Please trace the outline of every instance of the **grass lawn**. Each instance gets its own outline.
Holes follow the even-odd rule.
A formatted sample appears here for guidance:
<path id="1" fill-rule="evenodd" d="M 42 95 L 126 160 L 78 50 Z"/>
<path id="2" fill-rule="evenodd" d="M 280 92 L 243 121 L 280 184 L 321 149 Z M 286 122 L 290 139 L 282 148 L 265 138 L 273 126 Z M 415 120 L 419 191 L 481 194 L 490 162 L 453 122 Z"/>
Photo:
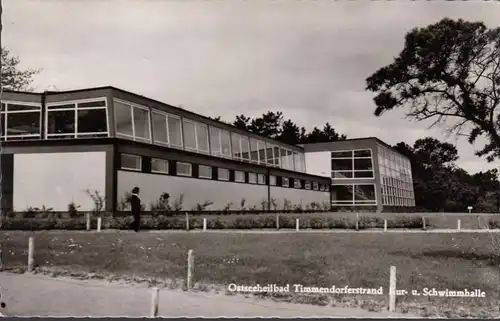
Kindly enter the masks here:
<path id="1" fill-rule="evenodd" d="M 69 273 L 92 273 L 108 276 L 134 277 L 155 280 L 160 283 L 186 279 L 187 250 L 193 249 L 195 254 L 195 280 L 201 290 L 206 285 L 226 286 L 231 282 L 239 285 L 272 284 L 301 284 L 305 286 L 338 286 L 384 288 L 384 296 L 325 295 L 321 294 L 306 295 L 297 293 L 279 299 L 320 304 L 357 305 L 373 310 L 387 307 L 390 265 L 397 266 L 397 289 L 420 290 L 426 287 L 441 290 L 479 289 L 486 292 L 486 298 L 448 298 L 404 296 L 398 298 L 397 306 L 400 310 L 420 313 L 427 316 L 484 317 L 500 317 L 498 302 L 500 298 L 500 267 L 492 259 L 493 252 L 492 236 L 488 234 L 355 234 L 279 234 L 156 233 L 105 232 L 100 234 L 79 232 L 1 232 L 4 268 L 13 269 L 26 267 L 28 236 L 35 236 L 35 261 L 43 271 L 65 271 Z"/>

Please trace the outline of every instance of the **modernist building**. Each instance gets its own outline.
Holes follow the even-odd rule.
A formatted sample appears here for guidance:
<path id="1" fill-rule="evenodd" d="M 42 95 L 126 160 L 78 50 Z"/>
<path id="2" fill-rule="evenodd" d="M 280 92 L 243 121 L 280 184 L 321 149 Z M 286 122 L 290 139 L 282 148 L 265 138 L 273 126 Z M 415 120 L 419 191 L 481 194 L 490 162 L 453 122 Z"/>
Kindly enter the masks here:
<path id="1" fill-rule="evenodd" d="M 310 174 L 331 177 L 331 203 L 333 208 L 338 210 L 355 209 L 359 210 L 363 208 L 378 211 L 398 211 L 415 206 L 411 166 L 409 159 L 399 153 L 389 145 L 374 137 L 369 138 L 353 139 L 343 141 L 308 144 L 304 145 L 306 170 Z"/>
<path id="2" fill-rule="evenodd" d="M 57 211 L 66 211 L 72 201 L 83 210 L 91 210 L 94 204 L 86 191 L 98 192 L 104 197 L 106 211 L 121 210 L 123 197 L 135 186 L 140 187 L 142 200 L 147 206 L 153 203 L 165 192 L 170 193 L 172 202 L 181 202 L 185 211 L 207 201 L 213 203 L 208 209 L 266 208 L 270 204 L 271 210 L 300 205 L 304 208 L 311 204 L 329 206 L 331 177 L 319 172 L 315 174 L 307 173 L 306 168 L 316 169 L 308 165 L 303 147 L 287 145 L 236 128 L 230 125 L 145 97 L 112 87 L 103 87 L 71 91 L 35 93 L 4 91 L 2 96 L 1 125 L 2 152 L 1 157 L 2 210 L 23 211 L 30 207 L 47 207 Z"/>

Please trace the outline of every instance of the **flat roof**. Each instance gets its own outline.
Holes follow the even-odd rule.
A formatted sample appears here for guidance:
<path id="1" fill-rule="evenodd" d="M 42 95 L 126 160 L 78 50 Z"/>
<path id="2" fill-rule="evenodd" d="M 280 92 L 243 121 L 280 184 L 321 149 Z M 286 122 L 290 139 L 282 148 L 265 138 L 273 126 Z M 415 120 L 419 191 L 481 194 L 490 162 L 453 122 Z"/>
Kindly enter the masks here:
<path id="1" fill-rule="evenodd" d="M 303 152 L 303 148 L 301 146 L 288 144 L 254 133 L 244 129 L 239 128 L 230 123 L 214 119 L 207 116 L 201 115 L 183 108 L 171 105 L 158 100 L 154 99 L 132 92 L 112 86 L 103 86 L 99 87 L 95 87 L 70 90 L 35 92 L 18 91 L 8 90 L 4 90 L 4 92 L 13 93 L 36 95 L 40 95 L 63 94 L 67 94 L 91 91 L 100 90 L 108 90 L 117 91 L 143 99 L 166 106 L 167 107 L 178 111 L 181 113 L 189 114 L 194 116 L 199 117 L 209 122 L 213 122 L 227 128 L 228 127 L 238 133 L 247 133 L 251 136 L 255 136 L 267 141 L 272 141 L 276 143 L 285 147 L 288 147 L 300 152 Z"/>
<path id="2" fill-rule="evenodd" d="M 315 147 L 327 146 L 344 142 L 366 141 L 375 141 L 380 144 L 404 156 L 403 154 L 402 154 L 396 149 L 392 146 L 376 137 L 370 136 L 371 137 L 366 137 L 354 138 L 342 140 L 327 142 L 312 143 L 302 144 L 298 145 L 302 147 L 303 147 L 306 152 L 307 152 L 308 146 Z M 325 151 L 327 151 L 326 148 Z"/>

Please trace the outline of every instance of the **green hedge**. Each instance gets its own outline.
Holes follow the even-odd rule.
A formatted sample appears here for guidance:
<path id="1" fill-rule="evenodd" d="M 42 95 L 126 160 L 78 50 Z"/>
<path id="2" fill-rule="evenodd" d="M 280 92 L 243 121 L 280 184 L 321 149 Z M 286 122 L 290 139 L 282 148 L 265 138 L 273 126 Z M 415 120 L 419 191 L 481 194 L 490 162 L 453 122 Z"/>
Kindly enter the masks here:
<path id="1" fill-rule="evenodd" d="M 285 229 L 294 229 L 298 217 L 301 229 L 356 229 L 356 217 L 331 214 L 280 214 L 279 219 L 279 227 Z M 276 229 L 276 215 L 270 214 L 248 214 L 246 215 L 229 215 L 207 216 L 207 229 Z M 86 221 L 84 217 L 67 219 L 57 218 L 39 218 L 25 219 L 15 218 L 3 219 L 1 230 L 51 230 L 55 229 L 74 230 L 86 230 Z M 186 229 L 186 221 L 184 217 L 176 217 L 158 216 L 156 217 L 145 217 L 141 219 L 141 228 L 146 230 L 150 229 L 154 230 L 173 229 Z M 406 215 L 398 217 L 388 217 L 388 228 L 397 228 L 422 229 L 422 217 Z M 129 229 L 132 222 L 132 217 L 103 217 L 102 222 L 102 229 Z M 379 228 L 384 228 L 384 219 L 379 216 L 364 216 L 360 215 L 358 229 Z M 191 216 L 189 220 L 190 229 L 201 229 L 203 225 L 203 217 Z M 97 220 L 92 218 L 91 223 L 92 229 L 96 229 Z"/>

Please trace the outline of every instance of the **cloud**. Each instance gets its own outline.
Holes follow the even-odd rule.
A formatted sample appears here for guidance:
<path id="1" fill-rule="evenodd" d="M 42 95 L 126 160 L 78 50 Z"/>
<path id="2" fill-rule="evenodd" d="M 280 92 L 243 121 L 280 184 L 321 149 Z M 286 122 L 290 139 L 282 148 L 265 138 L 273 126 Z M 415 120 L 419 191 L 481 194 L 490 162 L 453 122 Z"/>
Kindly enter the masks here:
<path id="1" fill-rule="evenodd" d="M 436 129 L 428 130 L 426 124 L 416 124 L 403 119 L 403 111 L 397 111 L 378 118 L 372 115 L 374 107 L 371 94 L 364 91 L 366 77 L 393 59 L 403 47 L 404 35 L 414 27 L 422 27 L 446 17 L 484 21 L 489 27 L 499 23 L 500 6 L 486 2 L 441 2 L 293 1 L 283 2 L 262 0 L 242 1 L 81 1 L 77 2 L 18 0 L 4 2 L 4 44 L 20 57 L 24 67 L 44 68 L 36 83 L 41 90 L 53 85 L 61 90 L 106 85 L 113 85 L 210 116 L 221 116 L 228 121 L 238 114 L 257 116 L 269 110 L 282 110 L 286 117 L 309 129 L 329 122 L 339 131 L 351 137 L 377 136 L 391 144 L 404 141 L 410 144 L 416 139 L 429 135 L 442 138 L 442 132 Z M 497 165 L 489 164 L 473 155 L 474 147 L 461 140 L 458 144 L 462 167 L 473 172 Z"/>

